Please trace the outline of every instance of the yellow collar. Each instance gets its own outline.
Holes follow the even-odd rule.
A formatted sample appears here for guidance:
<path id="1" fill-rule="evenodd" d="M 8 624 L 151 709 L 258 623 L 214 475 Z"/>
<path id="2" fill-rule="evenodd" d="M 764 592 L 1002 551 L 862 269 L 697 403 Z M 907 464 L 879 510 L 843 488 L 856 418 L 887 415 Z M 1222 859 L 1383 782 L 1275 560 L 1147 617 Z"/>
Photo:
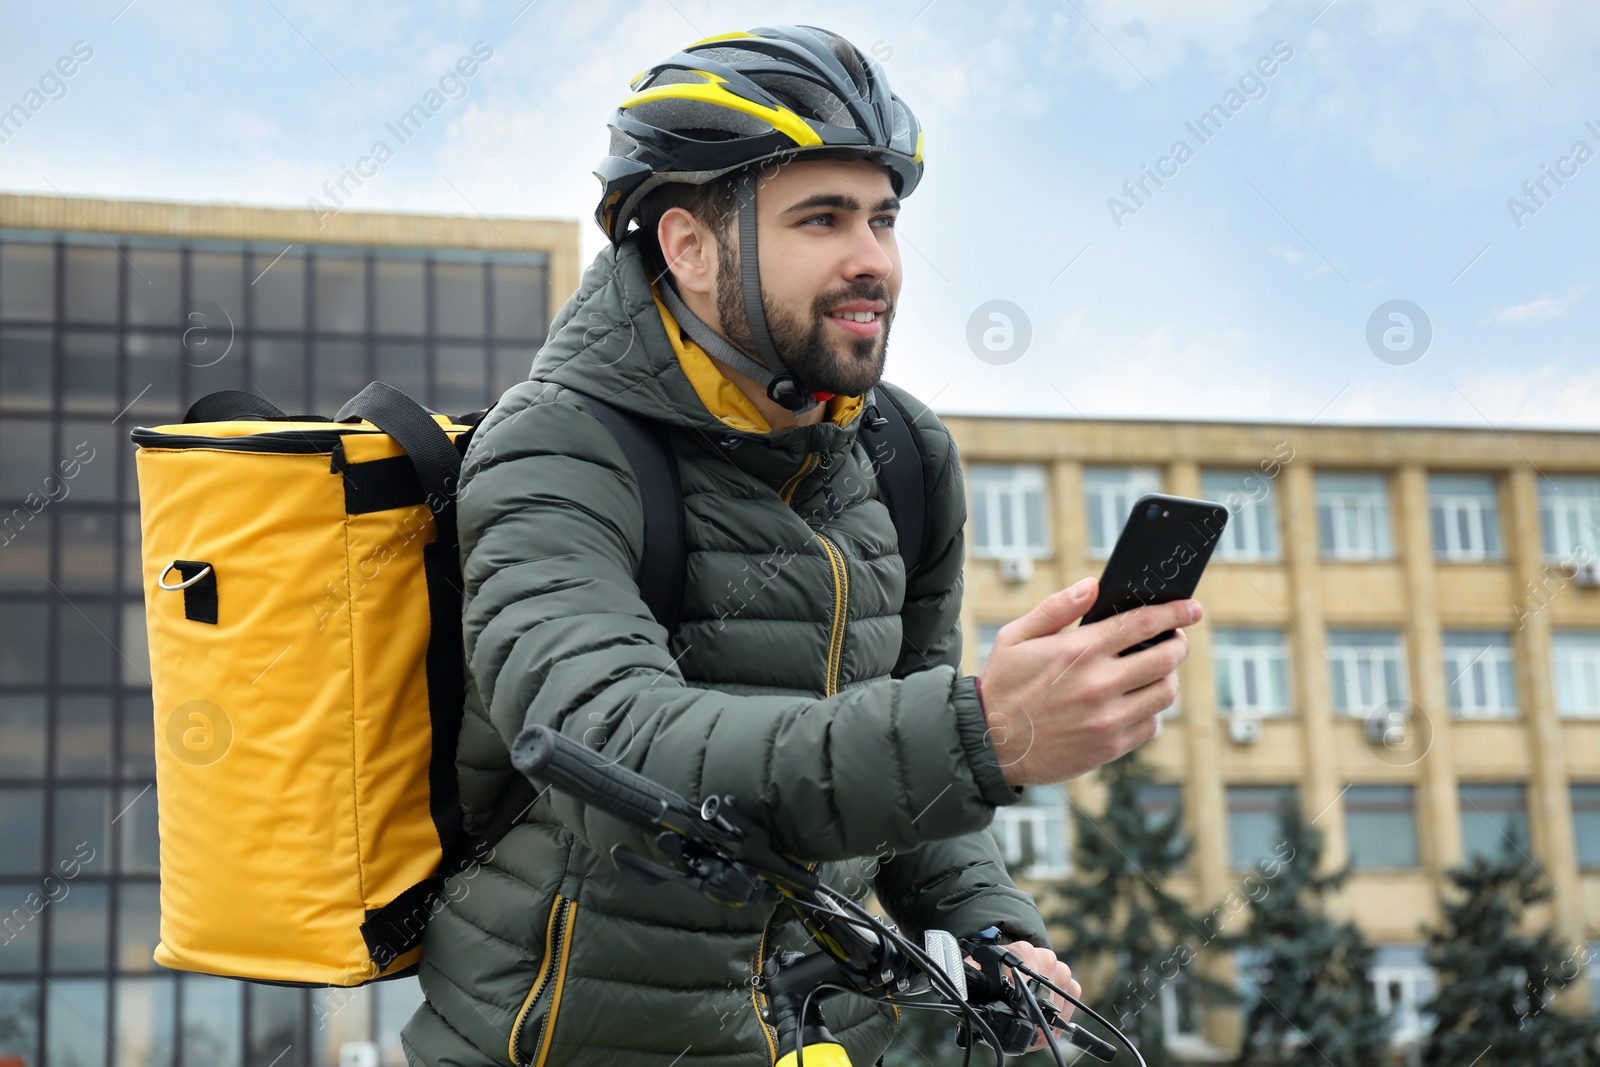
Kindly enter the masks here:
<path id="1" fill-rule="evenodd" d="M 731 428 L 744 432 L 767 433 L 773 429 L 756 406 L 733 381 L 724 376 L 704 349 L 684 333 L 651 284 L 651 291 L 680 367 L 708 411 Z M 862 397 L 836 396 L 827 402 L 826 417 L 838 426 L 846 426 L 857 417 L 864 405 Z"/>

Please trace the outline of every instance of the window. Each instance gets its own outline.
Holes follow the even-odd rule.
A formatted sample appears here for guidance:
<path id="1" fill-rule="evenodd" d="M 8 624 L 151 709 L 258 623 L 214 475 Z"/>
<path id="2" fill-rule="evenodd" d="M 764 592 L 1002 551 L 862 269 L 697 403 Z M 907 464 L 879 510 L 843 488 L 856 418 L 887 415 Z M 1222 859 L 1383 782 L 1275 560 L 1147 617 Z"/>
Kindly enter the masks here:
<path id="1" fill-rule="evenodd" d="M 1354 869 L 1409 869 L 1419 866 L 1417 827 L 1413 786 L 1351 785 L 1343 796 L 1351 862 Z"/>
<path id="2" fill-rule="evenodd" d="M 1591 1014 L 1600 1015 L 1600 942 L 1590 942 L 1589 946 L 1588 975 L 1590 992 Z"/>
<path id="3" fill-rule="evenodd" d="M 1376 1006 L 1380 1014 L 1391 1017 L 1390 1041 L 1395 1044 L 1411 1044 L 1431 1031 L 1434 1020 L 1419 1010 L 1437 994 L 1437 977 L 1427 962 L 1426 951 L 1422 946 L 1377 946 L 1374 950 L 1370 979 L 1374 987 Z"/>
<path id="4" fill-rule="evenodd" d="M 1203 1014 L 1200 994 L 1188 969 L 1180 969 L 1175 977 L 1160 986 L 1159 999 L 1164 1041 L 1168 1046 L 1195 1045 L 1203 1043 Z"/>
<path id="5" fill-rule="evenodd" d="M 1472 561 L 1503 558 L 1500 534 L 1496 490 L 1493 477 L 1486 475 L 1454 474 L 1433 474 L 1428 479 L 1429 504 L 1434 550 L 1437 559 L 1449 561 Z"/>
<path id="6" fill-rule="evenodd" d="M 1540 477 L 1540 513 L 1544 554 L 1547 561 L 1566 561 L 1577 555 L 1593 555 L 1600 537 L 1600 476 L 1553 475 Z"/>
<path id="7" fill-rule="evenodd" d="M 1136 500 L 1142 495 L 1159 491 L 1160 483 L 1153 471 L 1132 467 L 1124 468 L 1086 467 L 1083 472 L 1086 512 L 1088 519 L 1088 553 L 1093 558 L 1105 558 L 1109 556 Z"/>
<path id="8" fill-rule="evenodd" d="M 1288 712 L 1288 672 L 1286 643 L 1280 630 L 1218 627 L 1214 632 L 1214 661 L 1219 711 L 1233 714 L 1280 715 Z"/>
<path id="9" fill-rule="evenodd" d="M 1280 559 L 1275 499 L 1271 494 L 1271 482 L 1256 470 L 1237 471 L 1207 471 L 1202 473 L 1202 497 L 1225 504 L 1230 509 L 1230 517 L 1215 550 L 1215 559 L 1241 561 L 1267 561 Z"/>
<path id="10" fill-rule="evenodd" d="M 1460 812 L 1464 860 L 1470 863 L 1476 856 L 1494 860 L 1513 847 L 1526 851 L 1529 845 L 1528 823 L 1523 784 L 1462 784 L 1459 788 Z"/>
<path id="11" fill-rule="evenodd" d="M 1188 843 L 1187 835 L 1183 833 L 1181 787 L 1172 783 L 1145 783 L 1139 787 L 1138 804 L 1147 830 L 1155 830 L 1173 822 L 1178 832 L 1173 837 L 1174 848 L 1181 848 Z"/>
<path id="12" fill-rule="evenodd" d="M 1571 788 L 1571 801 L 1578 866 L 1585 870 L 1600 870 L 1600 784 L 1572 784 Z"/>
<path id="13" fill-rule="evenodd" d="M 1271 786 L 1252 786 L 1227 786 L 1229 869 L 1243 871 L 1277 855 L 1276 849 L 1283 843 L 1280 820 L 1281 805 L 1297 803 L 1297 789 L 1294 785 Z"/>
<path id="14" fill-rule="evenodd" d="M 1393 556 L 1385 476 L 1379 473 L 1318 473 L 1315 478 L 1317 509 L 1322 552 L 1325 558 L 1341 560 L 1366 560 L 1387 559 Z"/>
<path id="15" fill-rule="evenodd" d="M 999 842 L 1004 860 L 1018 876 L 1028 878 L 1057 878 L 1067 876 L 1071 871 L 1068 841 L 1065 795 L 1059 786 L 1027 786 L 1019 803 L 997 809 L 991 828 Z"/>
<path id="16" fill-rule="evenodd" d="M 1512 650 L 1509 635 L 1503 632 L 1447 631 L 1444 635 L 1444 663 L 1449 705 L 1453 716 L 1464 718 L 1495 718 L 1514 717 L 1517 712 Z"/>
<path id="17" fill-rule="evenodd" d="M 1002 625 L 997 623 L 983 623 L 978 625 L 977 656 L 977 670 L 982 670 L 993 647 L 994 642 Z"/>
<path id="18" fill-rule="evenodd" d="M 1330 629 L 1328 633 L 1328 657 L 1331 668 L 1334 710 L 1350 715 L 1366 717 L 1381 709 L 1403 704 L 1407 698 L 1403 648 L 1400 634 L 1396 630 Z"/>
<path id="19" fill-rule="evenodd" d="M 1553 634 L 1552 651 L 1558 711 L 1563 717 L 1600 718 L 1600 632 L 1557 631 Z"/>
<path id="20" fill-rule="evenodd" d="M 975 555 L 994 558 L 1041 558 L 1047 555 L 1045 468 L 1031 465 L 974 465 L 970 470 L 973 551 Z"/>

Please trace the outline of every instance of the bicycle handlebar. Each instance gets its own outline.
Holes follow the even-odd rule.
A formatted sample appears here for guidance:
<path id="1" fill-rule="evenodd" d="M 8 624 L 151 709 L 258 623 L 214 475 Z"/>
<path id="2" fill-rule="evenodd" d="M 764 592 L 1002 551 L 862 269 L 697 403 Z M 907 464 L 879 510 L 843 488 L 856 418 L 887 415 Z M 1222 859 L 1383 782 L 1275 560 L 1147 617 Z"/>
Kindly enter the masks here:
<path id="1" fill-rule="evenodd" d="M 596 751 L 543 726 L 520 732 L 512 748 L 512 761 L 517 770 L 528 776 L 543 778 L 562 791 L 639 829 L 665 829 L 679 832 L 700 821 L 700 811 L 676 793 L 604 757 Z"/>
<path id="2" fill-rule="evenodd" d="M 643 831 L 662 831 L 657 844 L 682 838 L 685 844 L 669 849 L 692 877 L 662 868 L 618 845 L 613 848 L 613 860 L 636 875 L 691 884 L 723 903 L 750 903 L 759 897 L 749 892 L 755 875 L 795 902 L 807 904 L 812 936 L 848 971 L 856 971 L 862 992 L 905 989 L 904 969 L 934 964 L 946 975 L 962 972 L 947 959 L 930 960 L 922 952 L 894 947 L 905 942 L 889 926 L 880 937 L 843 914 L 814 874 L 773 850 L 763 830 L 732 809 L 731 798 L 712 797 L 698 807 L 675 792 L 542 725 L 521 731 L 511 747 L 512 764 L 525 776 L 544 779 L 562 791 Z M 993 971 L 987 1002 L 1012 1001 L 1011 1015 L 1022 1005 L 1030 1015 L 1040 1010 L 1030 991 L 999 985 L 999 961 L 1022 968 L 1022 962 L 996 943 L 972 948 L 984 958 L 983 972 Z M 1108 1062 L 1115 1054 L 1112 1046 L 1069 1022 L 1062 1027 L 1073 1044 Z M 1034 1019 L 1016 1018 L 1018 1040 L 1031 1037 Z M 739 885 L 745 892 L 730 892 L 729 885 Z M 967 1001 L 965 983 L 957 995 Z M 974 979 L 982 972 L 968 968 Z"/>

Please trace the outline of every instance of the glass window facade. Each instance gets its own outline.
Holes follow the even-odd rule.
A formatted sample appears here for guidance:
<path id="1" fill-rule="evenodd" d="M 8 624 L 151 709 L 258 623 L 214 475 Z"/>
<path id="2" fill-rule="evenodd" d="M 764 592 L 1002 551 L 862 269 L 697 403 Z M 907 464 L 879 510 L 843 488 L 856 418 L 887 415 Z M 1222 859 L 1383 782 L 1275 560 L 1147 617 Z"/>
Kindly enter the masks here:
<path id="1" fill-rule="evenodd" d="M 1403 643 L 1399 631 L 1382 629 L 1330 629 L 1327 635 L 1327 656 L 1330 666 L 1333 706 L 1338 713 L 1355 716 L 1367 716 L 1405 705 L 1407 690 Z"/>
<path id="2" fill-rule="evenodd" d="M 1226 787 L 1229 864 L 1231 870 L 1242 871 L 1255 867 L 1258 863 L 1273 858 L 1279 845 L 1283 843 L 1280 815 L 1282 805 L 1297 803 L 1297 788 L 1292 785 L 1239 785 Z"/>
<path id="3" fill-rule="evenodd" d="M 1600 783 L 1574 783 L 1570 785 L 1572 814 L 1578 867 L 1587 871 L 1600 871 Z"/>
<path id="4" fill-rule="evenodd" d="M 1224 504 L 1230 509 L 1230 518 L 1215 549 L 1215 559 L 1237 561 L 1274 561 L 1280 558 L 1276 498 L 1272 492 L 1272 482 L 1258 470 L 1207 470 L 1202 473 L 1202 497 Z"/>
<path id="5" fill-rule="evenodd" d="M 1093 559 L 1108 558 L 1129 516 L 1134 502 L 1142 495 L 1161 491 L 1158 472 L 1153 468 L 1085 467 L 1083 473 L 1089 556 Z"/>
<path id="6" fill-rule="evenodd" d="M 1414 790 L 1411 785 L 1351 785 L 1343 796 L 1351 864 L 1356 870 L 1416 868 L 1420 863 Z"/>
<path id="7" fill-rule="evenodd" d="M 1217 707 L 1225 715 L 1239 714 L 1273 716 L 1286 714 L 1289 708 L 1288 652 L 1284 632 L 1274 629 L 1218 626 L 1215 630 L 1213 648 Z"/>
<path id="8" fill-rule="evenodd" d="M 1491 631 L 1445 631 L 1443 635 L 1443 654 L 1449 706 L 1453 716 L 1464 718 L 1498 718 L 1515 717 L 1518 711 L 1512 644 L 1508 633 Z"/>
<path id="9" fill-rule="evenodd" d="M 1430 521 L 1435 557 L 1441 561 L 1468 562 L 1503 558 L 1497 493 L 1494 477 L 1487 475 L 1453 474 L 1431 474 L 1428 479 Z"/>
<path id="10" fill-rule="evenodd" d="M 1046 518 L 1047 497 L 1044 468 L 1032 465 L 1011 466 L 975 464 L 968 474 L 972 501 L 970 514 L 973 552 L 976 556 L 1003 558 L 1035 558 L 1048 556 L 1050 551 Z"/>
<path id="11" fill-rule="evenodd" d="M 254 391 L 289 411 L 330 414 L 369 380 L 386 380 L 436 410 L 458 415 L 484 407 L 527 373 L 548 325 L 551 301 L 544 254 L 377 248 L 328 248 L 0 230 L 0 738 L 0 1064 L 244 1067 L 338 1063 L 341 1043 L 371 1043 L 383 1064 L 403 1063 L 397 1034 L 420 999 L 414 978 L 347 992 L 273 987 L 161 970 L 150 959 L 159 933 L 159 856 L 148 655 L 145 645 L 137 495 L 130 429 L 177 421 L 196 398 L 224 387 Z"/>
<path id="12" fill-rule="evenodd" d="M 1520 783 L 1464 784 L 1459 785 L 1459 801 L 1464 860 L 1469 863 L 1475 858 L 1496 859 L 1514 848 L 1526 854 L 1530 849 L 1529 828 L 1524 786 Z"/>
<path id="13" fill-rule="evenodd" d="M 1002 855 L 1009 868 L 1020 878 L 1063 878 L 1072 873 L 1066 795 L 1059 785 L 1025 786 L 1022 802 L 997 809 L 991 829 L 1000 845 Z"/>
<path id="14" fill-rule="evenodd" d="M 1380 473 L 1319 472 L 1314 477 L 1321 550 L 1324 558 L 1338 560 L 1376 560 L 1394 558 L 1386 476 Z"/>

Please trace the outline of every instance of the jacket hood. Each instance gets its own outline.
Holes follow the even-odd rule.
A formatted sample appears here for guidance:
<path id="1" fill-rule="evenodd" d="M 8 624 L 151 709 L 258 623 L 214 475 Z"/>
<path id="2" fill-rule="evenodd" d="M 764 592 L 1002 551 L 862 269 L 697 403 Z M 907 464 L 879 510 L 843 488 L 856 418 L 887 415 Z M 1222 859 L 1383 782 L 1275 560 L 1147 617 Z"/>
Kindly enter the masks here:
<path id="1" fill-rule="evenodd" d="M 649 280 L 636 232 L 619 244 L 606 246 L 585 270 L 580 286 L 553 318 L 548 339 L 533 362 L 529 378 L 560 384 L 650 418 L 706 435 L 760 434 L 783 448 L 793 436 L 802 448 L 847 448 L 858 429 L 864 398 L 840 396 L 829 402 L 827 419 L 817 425 L 775 431 L 734 382 L 724 377 L 701 347 L 680 331 Z"/>

